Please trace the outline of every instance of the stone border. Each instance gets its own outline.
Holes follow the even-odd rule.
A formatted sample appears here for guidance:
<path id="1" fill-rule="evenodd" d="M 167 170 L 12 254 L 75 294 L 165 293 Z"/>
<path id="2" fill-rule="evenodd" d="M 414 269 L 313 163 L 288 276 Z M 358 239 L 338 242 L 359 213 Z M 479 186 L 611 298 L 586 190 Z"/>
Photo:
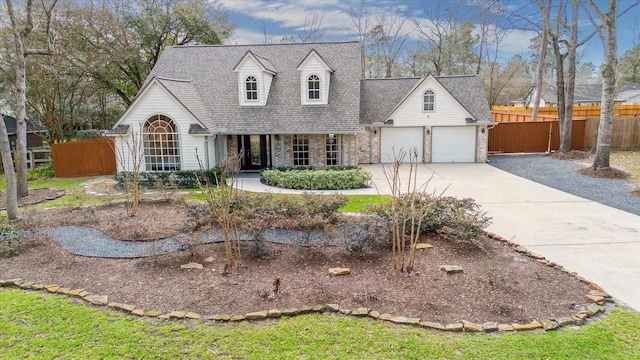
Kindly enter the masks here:
<path id="1" fill-rule="evenodd" d="M 605 311 L 605 304 L 614 301 L 600 286 L 555 263 L 548 260 L 543 256 L 530 251 L 518 244 L 488 231 L 486 235 L 495 240 L 508 243 L 517 252 L 533 259 L 544 265 L 560 270 L 588 285 L 590 292 L 584 296 L 593 303 L 569 316 L 539 320 L 534 320 L 526 324 L 513 323 L 509 324 L 500 324 L 496 322 L 486 322 L 481 325 L 463 320 L 453 323 L 445 324 L 383 313 L 368 307 L 364 307 L 353 309 L 344 308 L 337 304 L 316 305 L 297 308 L 272 309 L 253 312 L 241 315 L 224 314 L 202 315 L 189 311 L 172 311 L 164 313 L 155 309 L 144 310 L 134 305 L 110 302 L 107 295 L 92 294 L 82 289 L 73 289 L 51 284 L 42 284 L 18 278 L 4 280 L 0 279 L 0 287 L 7 287 L 11 286 L 29 290 L 40 290 L 55 294 L 61 294 L 82 299 L 90 304 L 98 306 L 104 306 L 141 317 L 153 318 L 169 320 L 186 319 L 204 320 L 220 322 L 231 322 L 275 319 L 285 316 L 295 316 L 313 313 L 334 313 L 357 317 L 366 317 L 398 324 L 438 330 L 457 332 L 508 332 L 541 329 L 548 331 L 571 325 L 581 326 L 588 318 Z"/>

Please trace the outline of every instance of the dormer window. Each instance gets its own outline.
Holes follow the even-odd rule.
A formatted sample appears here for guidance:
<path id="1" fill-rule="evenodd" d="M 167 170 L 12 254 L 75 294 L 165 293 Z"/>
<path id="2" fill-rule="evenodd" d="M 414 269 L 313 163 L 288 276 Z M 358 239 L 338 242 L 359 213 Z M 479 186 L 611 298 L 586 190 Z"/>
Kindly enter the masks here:
<path id="1" fill-rule="evenodd" d="M 320 80 L 318 76 L 316 75 L 311 75 L 308 79 L 308 99 L 311 100 L 319 100 L 320 98 Z"/>
<path id="2" fill-rule="evenodd" d="M 246 96 L 246 100 L 258 100 L 258 94 L 257 79 L 253 76 L 248 76 L 245 81 Z"/>
<path id="3" fill-rule="evenodd" d="M 435 94 L 433 90 L 429 89 L 424 92 L 423 97 L 423 111 L 434 111 L 435 109 Z"/>

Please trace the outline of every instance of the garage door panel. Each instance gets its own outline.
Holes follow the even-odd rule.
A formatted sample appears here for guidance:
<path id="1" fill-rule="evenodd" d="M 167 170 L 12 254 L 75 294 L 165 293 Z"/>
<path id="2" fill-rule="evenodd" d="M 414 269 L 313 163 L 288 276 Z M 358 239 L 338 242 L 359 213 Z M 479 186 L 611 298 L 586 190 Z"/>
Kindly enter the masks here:
<path id="1" fill-rule="evenodd" d="M 476 127 L 472 126 L 465 127 L 432 127 L 432 162 L 436 163 L 451 162 L 475 162 L 476 138 Z"/>
<path id="2" fill-rule="evenodd" d="M 409 127 L 405 128 L 381 128 L 381 163 L 392 163 L 394 160 L 394 150 L 396 155 L 402 148 L 406 151 L 415 148 L 418 150 L 418 162 L 423 162 L 423 128 L 419 127 Z M 404 160 L 405 162 L 409 162 L 409 156 L 407 155 Z"/>

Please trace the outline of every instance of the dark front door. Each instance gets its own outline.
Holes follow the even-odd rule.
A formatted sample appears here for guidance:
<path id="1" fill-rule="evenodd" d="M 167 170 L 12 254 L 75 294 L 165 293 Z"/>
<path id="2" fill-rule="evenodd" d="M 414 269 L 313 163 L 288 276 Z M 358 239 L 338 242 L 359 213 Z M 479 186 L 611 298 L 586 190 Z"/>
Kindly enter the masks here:
<path id="1" fill-rule="evenodd" d="M 270 149 L 269 138 L 265 135 L 238 135 L 239 150 L 242 154 L 241 170 L 256 170 L 264 168 L 270 165 Z"/>

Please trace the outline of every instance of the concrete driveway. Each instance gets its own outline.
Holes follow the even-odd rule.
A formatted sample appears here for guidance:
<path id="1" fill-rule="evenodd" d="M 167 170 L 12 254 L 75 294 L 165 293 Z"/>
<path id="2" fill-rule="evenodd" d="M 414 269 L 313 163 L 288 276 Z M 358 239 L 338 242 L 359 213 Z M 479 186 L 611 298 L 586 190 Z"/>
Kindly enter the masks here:
<path id="1" fill-rule="evenodd" d="M 488 230 L 516 242 L 529 249 L 600 285 L 618 301 L 640 311 L 640 216 L 635 215 L 566 193 L 508 173 L 486 164 L 421 164 L 418 168 L 418 177 L 423 182 L 429 181 L 427 191 L 450 196 L 474 198 L 493 219 Z M 381 165 L 362 165 L 361 167 L 371 172 L 375 189 L 364 189 L 341 191 L 346 194 L 390 194 L 390 190 Z M 255 192 L 298 193 L 303 191 L 274 188 L 261 184 L 257 173 L 241 176 L 237 185 L 242 189 Z M 402 179 L 409 179 L 408 165 L 402 168 Z"/>
<path id="2" fill-rule="evenodd" d="M 529 249 L 600 285 L 618 301 L 640 311 L 640 216 L 616 209 L 551 188 L 511 174 L 486 164 L 425 164 L 419 166 L 418 176 L 425 181 L 431 177 L 427 190 L 439 193 L 445 190 L 445 195 L 474 198 L 493 219 L 489 231 L 516 242 Z M 390 193 L 381 165 L 364 165 L 372 174 L 372 179 L 381 193 Z M 403 171 L 403 179 L 408 179 L 408 165 Z"/>

